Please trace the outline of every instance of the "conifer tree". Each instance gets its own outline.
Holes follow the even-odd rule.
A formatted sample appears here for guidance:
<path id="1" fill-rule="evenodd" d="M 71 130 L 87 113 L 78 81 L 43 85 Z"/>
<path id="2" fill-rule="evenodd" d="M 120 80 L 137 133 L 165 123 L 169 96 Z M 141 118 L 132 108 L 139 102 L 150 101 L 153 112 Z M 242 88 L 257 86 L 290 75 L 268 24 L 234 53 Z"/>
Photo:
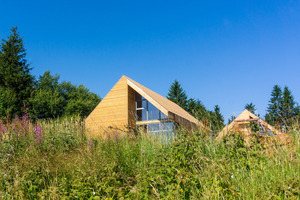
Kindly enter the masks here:
<path id="1" fill-rule="evenodd" d="M 171 86 L 168 93 L 167 98 L 180 106 L 185 109 L 187 109 L 187 105 L 188 101 L 186 93 L 183 89 L 180 83 L 176 80 L 175 80 Z"/>
<path id="2" fill-rule="evenodd" d="M 233 114 L 228 120 L 227 125 L 228 125 L 233 122 L 236 118 Z"/>
<path id="3" fill-rule="evenodd" d="M 254 104 L 252 102 L 250 103 L 245 105 L 245 109 L 246 109 L 252 113 L 255 114 L 256 109 Z"/>
<path id="4" fill-rule="evenodd" d="M 8 88 L 13 91 L 16 95 L 17 103 L 16 107 L 21 111 L 22 106 L 23 108 L 23 103 L 27 101 L 30 96 L 33 84 L 34 78 L 30 73 L 31 69 L 28 64 L 26 58 L 26 51 L 23 43 L 23 39 L 17 31 L 17 27 L 12 27 L 10 36 L 8 36 L 7 40 L 2 39 L 0 50 L 0 86 L 5 87 L 3 88 Z"/>
<path id="5" fill-rule="evenodd" d="M 283 121 L 284 121 L 289 125 L 291 119 L 297 115 L 299 114 L 299 107 L 295 101 L 294 102 L 294 98 L 291 92 L 286 85 L 284 88 L 283 94 L 282 101 L 280 109 L 280 114 Z"/>
<path id="6" fill-rule="evenodd" d="M 221 130 L 224 126 L 224 118 L 221 113 L 220 111 L 220 107 L 217 105 L 216 104 L 214 108 L 213 119 L 213 130 L 219 130 L 217 131 Z"/>
<path id="7" fill-rule="evenodd" d="M 282 104 L 282 91 L 280 87 L 281 86 L 275 85 L 271 94 L 271 98 L 269 102 L 267 110 L 267 114 L 266 114 L 265 118 L 267 122 L 273 125 L 282 123 L 280 121 L 280 115 Z"/>

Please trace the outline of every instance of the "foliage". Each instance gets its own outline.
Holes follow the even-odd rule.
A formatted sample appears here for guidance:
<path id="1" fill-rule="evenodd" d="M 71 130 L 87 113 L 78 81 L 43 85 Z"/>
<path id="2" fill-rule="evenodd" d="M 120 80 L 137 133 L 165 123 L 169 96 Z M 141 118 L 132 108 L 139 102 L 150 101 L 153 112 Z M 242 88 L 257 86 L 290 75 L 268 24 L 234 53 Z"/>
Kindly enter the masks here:
<path id="1" fill-rule="evenodd" d="M 17 31 L 17 27 L 12 27 L 10 35 L 7 40 L 3 40 L 0 49 L 0 118 L 5 118 L 10 117 L 10 119 L 16 115 L 21 116 L 24 103 L 28 106 L 28 110 L 32 118 L 37 119 L 46 119 L 59 117 L 65 115 L 77 115 L 81 117 L 87 116 L 95 107 L 100 101 L 100 97 L 94 93 L 89 91 L 85 86 L 81 85 L 77 86 L 67 82 L 60 83 L 59 80 L 60 76 L 56 74 L 55 75 L 51 75 L 50 71 L 46 71 L 36 82 L 31 74 L 30 75 L 31 69 L 26 59 L 26 51 L 24 47 L 23 39 Z"/>
<path id="2" fill-rule="evenodd" d="M 220 131 L 222 128 L 223 130 L 224 124 L 224 118 L 221 113 L 220 111 L 220 107 L 217 105 L 215 105 L 213 115 L 212 124 L 213 130 Z"/>
<path id="3" fill-rule="evenodd" d="M 296 102 L 295 103 L 294 98 L 291 92 L 288 88 L 289 87 L 285 86 L 283 94 L 281 88 L 277 85 L 275 85 L 271 94 L 270 104 L 268 106 L 267 113 L 265 117 L 267 122 L 273 125 L 284 127 L 290 126 L 293 121 L 297 117 L 299 117 L 300 112 L 300 108 Z"/>
<path id="4" fill-rule="evenodd" d="M 291 119 L 292 119 L 296 116 L 300 114 L 300 109 L 296 102 L 295 103 L 294 98 L 290 90 L 289 90 L 287 86 L 284 87 L 284 88 L 282 101 L 280 110 L 281 118 L 285 120 L 285 124 L 287 125 L 291 125 Z"/>
<path id="5" fill-rule="evenodd" d="M 266 120 L 269 124 L 274 125 L 277 123 L 278 125 L 280 122 L 280 110 L 282 102 L 282 92 L 281 88 L 277 85 L 275 85 L 271 94 L 270 104 L 268 104 L 267 113 L 265 117 Z"/>
<path id="6" fill-rule="evenodd" d="M 6 117 L 10 118 L 16 111 L 16 107 L 15 106 L 17 103 L 16 95 L 11 89 L 0 86 L 0 117 Z"/>
<path id="7" fill-rule="evenodd" d="M 176 80 L 175 80 L 170 87 L 167 97 L 167 98 L 180 106 L 184 109 L 188 108 L 187 107 L 188 101 L 186 93 L 183 89 L 180 83 Z"/>
<path id="8" fill-rule="evenodd" d="M 37 83 L 36 87 L 30 100 L 32 107 L 31 111 L 32 115 L 36 118 L 44 118 L 42 119 L 55 118 L 64 115 L 70 116 L 77 115 L 83 117 L 87 116 L 95 107 L 100 101 L 99 96 L 94 93 L 90 92 L 87 88 L 82 85 L 78 86 L 74 85 L 69 82 L 65 82 L 59 83 L 60 75 L 51 75 L 50 71 L 46 71 L 39 79 Z"/>
<path id="9" fill-rule="evenodd" d="M 19 34 L 16 27 L 11 28 L 11 33 L 7 40 L 2 39 L 0 50 L 0 86 L 11 89 L 15 93 L 16 99 L 14 102 L 16 108 L 19 108 L 18 113 L 21 113 L 23 104 L 25 101 L 25 104 L 30 96 L 31 89 L 33 88 L 34 78 L 30 73 L 31 69 L 26 59 L 26 51 L 23 42 L 23 38 Z"/>
<path id="10" fill-rule="evenodd" d="M 233 114 L 228 120 L 227 124 L 229 124 L 233 122 L 236 118 Z"/>
<path id="11" fill-rule="evenodd" d="M 66 105 L 64 109 L 64 115 L 72 116 L 74 115 L 78 115 L 82 117 L 84 117 L 88 115 L 97 105 L 100 101 L 101 100 L 99 96 L 94 93 L 90 92 L 85 86 L 81 85 L 77 86 L 73 85 L 69 82 L 64 82 L 60 85 L 64 93 L 63 94 L 64 97 L 66 102 Z"/>
<path id="12" fill-rule="evenodd" d="M 21 118 L 15 118 L 11 124 L 0 123 L 0 196 L 6 199 L 144 199 L 288 199 L 297 199 L 300 194 L 300 181 L 299 177 L 300 165 L 299 151 L 300 147 L 299 128 L 291 133 L 294 137 L 293 142 L 288 146 L 275 145 L 271 148 L 264 148 L 256 139 L 251 147 L 245 145 L 244 139 L 240 135 L 232 133 L 225 137 L 219 143 L 200 130 L 189 132 L 179 129 L 173 140 L 163 141 L 140 131 L 136 136 L 129 134 L 115 134 L 105 139 L 99 138 L 87 138 L 82 121 L 78 118 L 68 118 L 52 120 L 39 120 L 35 123 L 30 122 L 26 114 Z M 300 128 L 299 124 L 294 126 Z"/>
<path id="13" fill-rule="evenodd" d="M 246 109 L 252 113 L 253 113 L 254 115 L 257 110 L 254 104 L 252 102 L 250 103 L 245 105 L 245 109 Z"/>
<path id="14" fill-rule="evenodd" d="M 59 80 L 59 75 L 55 74 L 57 75 L 51 76 L 50 71 L 46 71 L 42 76 L 40 76 L 35 89 L 30 99 L 31 107 L 32 107 L 31 111 L 32 115 L 36 118 L 53 118 L 58 117 L 62 115 L 64 110 L 63 111 L 65 101 L 62 95 L 62 91 L 60 88 L 58 80 Z"/>

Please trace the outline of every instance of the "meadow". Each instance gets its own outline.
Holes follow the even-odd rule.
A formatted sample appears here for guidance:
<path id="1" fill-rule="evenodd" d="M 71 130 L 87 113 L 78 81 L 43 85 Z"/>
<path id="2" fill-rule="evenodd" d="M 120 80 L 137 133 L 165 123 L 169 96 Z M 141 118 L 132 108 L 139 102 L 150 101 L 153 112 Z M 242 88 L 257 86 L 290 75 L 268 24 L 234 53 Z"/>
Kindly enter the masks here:
<path id="1" fill-rule="evenodd" d="M 40 120 L 32 123 L 26 114 L 21 118 L 16 118 L 11 122 L 0 122 L 0 199 L 7 199 L 300 199 L 300 150 L 299 123 L 295 122 L 289 130 L 289 134 L 293 138 L 293 142 L 287 145 L 273 143 L 266 146 L 255 139 L 252 146 L 245 145 L 242 136 L 233 133 L 219 141 L 217 141 L 207 133 L 201 130 L 190 132 L 180 129 L 175 134 L 173 140 L 164 140 L 139 131 L 134 134 L 115 134 L 105 138 L 89 138 L 84 128 L 84 121 L 79 118 L 73 117 L 50 120 Z"/>

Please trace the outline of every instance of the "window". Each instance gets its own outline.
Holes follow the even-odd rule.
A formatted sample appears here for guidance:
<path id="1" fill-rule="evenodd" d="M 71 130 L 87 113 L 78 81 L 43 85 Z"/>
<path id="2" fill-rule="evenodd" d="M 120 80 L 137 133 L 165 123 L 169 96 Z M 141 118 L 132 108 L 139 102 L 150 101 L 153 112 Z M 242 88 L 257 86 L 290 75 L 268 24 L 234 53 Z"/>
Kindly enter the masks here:
<path id="1" fill-rule="evenodd" d="M 136 112 L 136 119 L 137 121 L 141 121 L 158 120 L 167 119 L 169 118 L 152 104 L 139 94 L 137 93 L 135 93 Z"/>
<path id="2" fill-rule="evenodd" d="M 154 135 L 159 135 L 163 134 L 165 136 L 170 136 L 173 132 L 174 134 L 174 126 L 173 122 L 162 122 L 164 123 L 160 123 L 148 124 L 147 129 L 148 132 L 151 133 L 156 134 Z"/>

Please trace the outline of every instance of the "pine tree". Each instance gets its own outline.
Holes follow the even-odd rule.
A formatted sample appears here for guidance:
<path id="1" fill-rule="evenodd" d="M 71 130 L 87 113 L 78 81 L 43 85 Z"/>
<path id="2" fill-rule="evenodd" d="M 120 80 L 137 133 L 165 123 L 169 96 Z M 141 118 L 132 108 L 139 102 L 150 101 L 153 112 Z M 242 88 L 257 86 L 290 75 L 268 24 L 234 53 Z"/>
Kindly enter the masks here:
<path id="1" fill-rule="evenodd" d="M 200 110 L 204 110 L 202 109 L 206 110 L 204 106 L 200 100 L 197 100 L 193 98 L 190 98 L 188 101 L 186 109 L 190 114 L 194 115 Z"/>
<path id="2" fill-rule="evenodd" d="M 217 131 L 221 130 L 224 126 L 224 118 L 221 113 L 220 111 L 220 107 L 217 105 L 216 104 L 214 108 L 213 119 L 213 130 L 217 130 Z"/>
<path id="3" fill-rule="evenodd" d="M 284 88 L 283 94 L 282 101 L 280 109 L 280 113 L 282 120 L 287 124 L 285 125 L 290 125 L 292 118 L 298 115 L 299 113 L 299 107 L 295 101 L 294 102 L 294 98 L 291 92 L 286 85 Z"/>
<path id="4" fill-rule="evenodd" d="M 277 124 L 281 124 L 280 114 L 282 105 L 282 92 L 281 88 L 277 85 L 275 85 L 271 94 L 270 104 L 268 104 L 267 113 L 265 117 L 266 121 L 271 124 L 273 125 Z"/>
<path id="5" fill-rule="evenodd" d="M 228 120 L 227 125 L 228 125 L 233 122 L 236 118 L 233 114 Z"/>
<path id="6" fill-rule="evenodd" d="M 246 104 L 245 106 L 245 110 L 246 109 L 252 113 L 255 114 L 256 109 L 254 104 L 251 102 L 250 104 Z"/>
<path id="7" fill-rule="evenodd" d="M 17 27 L 13 27 L 11 30 L 11 34 L 6 40 L 2 39 L 0 50 L 0 86 L 11 89 L 16 95 L 17 103 L 16 107 L 21 111 L 24 102 L 27 102 L 31 92 L 33 84 L 34 78 L 30 73 L 31 69 L 28 64 L 26 58 L 26 51 L 23 43 L 23 39 L 17 31 Z"/>
<path id="8" fill-rule="evenodd" d="M 251 112 L 251 113 L 256 114 L 257 109 L 256 109 L 255 105 L 251 102 L 252 103 L 246 104 L 244 108 Z M 258 115 L 259 117 L 259 114 Z"/>
<path id="9" fill-rule="evenodd" d="M 171 86 L 168 93 L 167 98 L 180 106 L 185 109 L 187 109 L 187 105 L 188 101 L 186 93 L 183 89 L 180 83 L 176 80 L 175 80 L 173 84 Z"/>

